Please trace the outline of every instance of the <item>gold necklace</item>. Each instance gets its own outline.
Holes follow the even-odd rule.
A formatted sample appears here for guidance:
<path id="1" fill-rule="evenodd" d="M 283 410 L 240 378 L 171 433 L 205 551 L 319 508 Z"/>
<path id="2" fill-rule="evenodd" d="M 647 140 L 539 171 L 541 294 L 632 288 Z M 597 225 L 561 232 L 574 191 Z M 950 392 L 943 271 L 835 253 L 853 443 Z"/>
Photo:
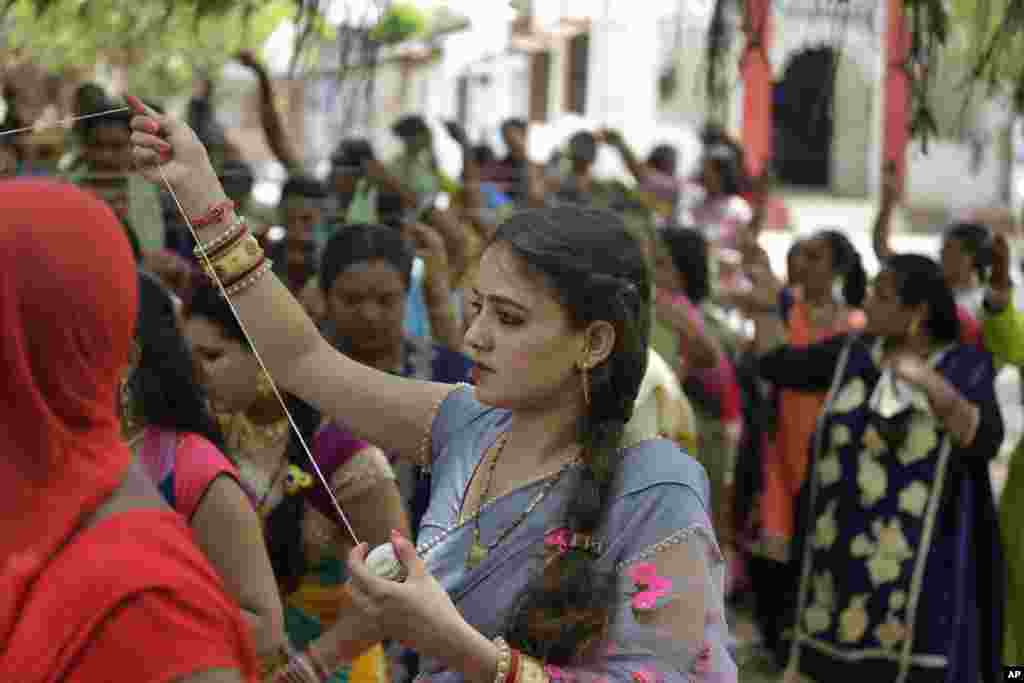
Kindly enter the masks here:
<path id="1" fill-rule="evenodd" d="M 576 458 L 571 459 L 562 466 L 554 475 L 549 478 L 515 521 L 503 529 L 492 543 L 484 544 L 481 539 L 480 519 L 488 498 L 496 466 L 508 439 L 508 433 L 504 432 L 501 437 L 494 456 L 489 466 L 487 478 L 474 519 L 474 526 L 473 539 L 466 563 L 467 569 L 474 569 L 522 523 L 527 519 L 532 512 L 544 499 L 550 491 L 560 480 L 564 472 L 571 466 L 577 462 Z"/>
<path id="2" fill-rule="evenodd" d="M 226 440 L 231 449 L 246 453 L 254 453 L 280 444 L 289 434 L 290 424 L 287 415 L 276 421 L 266 425 L 255 424 L 243 411 L 230 415 L 219 416 Z"/>

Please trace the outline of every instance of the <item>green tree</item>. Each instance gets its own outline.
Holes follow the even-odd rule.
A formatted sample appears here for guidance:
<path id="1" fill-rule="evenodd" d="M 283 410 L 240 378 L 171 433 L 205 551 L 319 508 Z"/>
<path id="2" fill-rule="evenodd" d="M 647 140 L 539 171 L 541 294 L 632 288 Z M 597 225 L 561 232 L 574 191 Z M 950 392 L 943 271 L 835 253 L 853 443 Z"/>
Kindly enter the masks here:
<path id="1" fill-rule="evenodd" d="M 163 98 L 188 88 L 196 73 L 215 70 L 240 49 L 259 47 L 277 27 L 295 15 L 297 0 L 270 0 L 262 3 L 252 0 L 194 0 L 190 2 L 170 0 L 10 0 L 2 17 L 3 42 L 6 49 L 28 55 L 44 66 L 55 71 L 86 65 L 110 65 L 126 67 L 129 88 L 141 96 Z"/>

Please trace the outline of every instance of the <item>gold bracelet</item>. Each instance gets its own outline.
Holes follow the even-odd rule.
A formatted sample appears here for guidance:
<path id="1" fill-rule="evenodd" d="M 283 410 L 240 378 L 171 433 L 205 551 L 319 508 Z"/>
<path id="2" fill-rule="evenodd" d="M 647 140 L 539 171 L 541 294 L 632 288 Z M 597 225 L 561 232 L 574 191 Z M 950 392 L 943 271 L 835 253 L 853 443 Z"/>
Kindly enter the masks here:
<path id="1" fill-rule="evenodd" d="M 519 659 L 519 669 L 516 683 L 549 683 L 549 676 L 545 671 L 541 663 L 537 660 L 522 653 Z"/>
<path id="2" fill-rule="evenodd" d="M 246 228 L 246 223 L 243 217 L 239 216 L 231 226 L 205 244 L 201 243 L 194 248 L 193 253 L 197 258 L 201 258 L 203 253 L 211 256 L 218 250 L 229 242 Z"/>
<path id="3" fill-rule="evenodd" d="M 230 297 L 237 295 L 246 289 L 252 286 L 268 273 L 272 269 L 273 263 L 270 259 L 264 258 L 262 264 L 255 268 L 252 272 L 230 286 L 225 288 L 226 295 Z"/>
<path id="4" fill-rule="evenodd" d="M 271 654 L 265 656 L 260 659 L 261 671 L 261 679 L 265 679 L 271 674 L 288 663 L 289 659 L 289 653 L 287 648 L 282 646 Z"/>
<path id="5" fill-rule="evenodd" d="M 240 239 L 209 263 L 204 260 L 202 264 L 204 270 L 211 279 L 217 279 L 226 286 L 233 284 L 238 280 L 257 267 L 264 258 L 264 251 L 255 237 L 251 234 L 247 234 L 244 238 Z M 212 273 L 210 268 L 212 264 Z"/>
<path id="6" fill-rule="evenodd" d="M 507 642 L 503 638 L 499 637 L 493 640 L 499 651 L 496 671 L 494 683 L 505 683 L 508 676 L 512 658 L 512 652 Z"/>

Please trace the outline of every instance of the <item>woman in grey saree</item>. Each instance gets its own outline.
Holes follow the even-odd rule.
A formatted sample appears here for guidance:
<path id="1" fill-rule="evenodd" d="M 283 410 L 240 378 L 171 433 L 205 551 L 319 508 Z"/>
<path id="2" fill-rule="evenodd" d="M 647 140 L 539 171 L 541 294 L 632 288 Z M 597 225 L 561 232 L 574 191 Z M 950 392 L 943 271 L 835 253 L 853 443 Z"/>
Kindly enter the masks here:
<path id="1" fill-rule="evenodd" d="M 471 318 L 464 348 L 475 364 L 473 389 L 397 377 L 353 362 L 326 342 L 285 287 L 269 272 L 254 278 L 232 270 L 232 262 L 217 255 L 214 270 L 230 281 L 232 302 L 272 377 L 283 387 L 384 450 L 433 468 L 431 500 L 421 525 L 419 549 L 395 534 L 391 540 L 409 576 L 402 584 L 373 576 L 364 562 L 368 548 L 358 544 L 349 559 L 351 609 L 312 649 L 300 654 L 276 678 L 280 681 L 315 681 L 379 639 L 397 640 L 420 654 L 431 682 L 536 683 L 559 680 L 629 683 L 736 682 L 736 669 L 725 648 L 722 557 L 710 526 L 707 479 L 701 467 L 669 441 L 651 440 L 620 447 L 647 363 L 651 282 L 639 246 L 615 215 L 579 208 L 555 208 L 517 214 L 504 223 L 483 255 L 467 306 Z M 149 178 L 175 187 L 186 212 L 199 216 L 224 198 L 195 135 L 182 123 L 147 111 L 133 121 L 136 158 Z M 228 226 L 215 224 L 199 231 L 203 242 L 216 240 Z"/>
<path id="2" fill-rule="evenodd" d="M 649 439 L 624 450 L 606 522 L 597 537 L 601 545 L 600 562 L 618 575 L 618 589 L 609 638 L 574 667 L 545 667 L 549 678 L 567 681 L 614 681 L 644 683 L 683 681 L 736 682 L 736 670 L 723 646 L 727 636 L 722 600 L 723 564 L 709 521 L 708 478 L 699 464 L 666 439 Z M 564 472 L 526 484 L 486 504 L 481 512 L 468 514 L 461 509 L 470 480 L 483 457 L 509 426 L 510 412 L 479 404 L 471 387 L 463 385 L 451 392 L 441 405 L 432 427 L 433 483 L 431 502 L 421 525 L 417 551 L 431 573 L 446 590 L 465 619 L 487 637 L 502 635 L 506 617 L 545 558 L 560 551 L 562 539 L 555 538 L 566 506 L 565 496 L 576 490 L 579 465 L 570 465 Z M 483 540 L 496 539 L 538 498 L 535 510 L 472 570 L 466 563 L 473 541 L 477 514 Z M 434 683 L 462 681 L 462 675 L 435 661 L 424 665 L 422 674 Z"/>

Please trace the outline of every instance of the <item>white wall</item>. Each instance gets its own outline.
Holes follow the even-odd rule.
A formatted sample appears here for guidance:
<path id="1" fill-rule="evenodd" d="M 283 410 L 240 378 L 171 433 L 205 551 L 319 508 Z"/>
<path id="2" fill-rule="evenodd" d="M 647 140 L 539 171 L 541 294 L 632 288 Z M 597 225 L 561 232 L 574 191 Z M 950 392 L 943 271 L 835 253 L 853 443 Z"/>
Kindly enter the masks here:
<path id="1" fill-rule="evenodd" d="M 906 202 L 911 205 L 924 207 L 939 206 L 955 211 L 1001 204 L 999 195 L 1002 165 L 991 147 L 983 156 L 983 162 L 975 174 L 971 168 L 971 150 L 967 145 L 946 141 L 930 141 L 926 156 L 919 141 L 912 143 L 907 154 L 908 170 L 906 193 Z"/>

